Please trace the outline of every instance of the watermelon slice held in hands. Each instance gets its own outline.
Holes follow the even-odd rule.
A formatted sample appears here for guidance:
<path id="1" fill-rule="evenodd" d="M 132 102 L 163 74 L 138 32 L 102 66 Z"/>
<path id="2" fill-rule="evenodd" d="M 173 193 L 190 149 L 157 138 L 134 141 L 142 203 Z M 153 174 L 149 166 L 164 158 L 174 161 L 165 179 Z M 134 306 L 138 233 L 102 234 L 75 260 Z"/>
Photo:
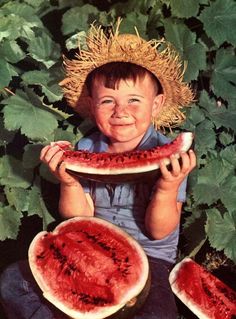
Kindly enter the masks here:
<path id="1" fill-rule="evenodd" d="M 229 287 L 209 272 L 202 266 L 198 264 L 190 258 L 185 258 L 173 268 L 170 274 L 169 280 L 173 291 L 180 300 L 200 319 L 236 319 L 236 292 Z"/>
<path id="2" fill-rule="evenodd" d="M 188 151 L 192 144 L 193 138 L 193 133 L 189 132 L 183 132 L 177 136 L 177 138 L 170 143 L 165 145 L 156 147 L 148 150 L 138 150 L 120 153 L 93 153 L 86 151 L 76 151 L 66 150 L 64 153 L 63 160 L 66 164 L 66 168 L 72 173 L 78 176 L 93 180 L 105 182 L 133 182 L 158 173 L 159 164 L 161 160 L 165 160 L 166 164 L 170 164 L 170 156 L 173 155 L 179 156 L 181 152 L 185 152 Z"/>
<path id="3" fill-rule="evenodd" d="M 116 226 L 104 220 L 94 217 L 76 217 L 63 222 L 52 232 L 41 231 L 33 240 L 29 249 L 29 263 L 33 274 L 46 299 L 70 317 L 77 319 L 100 319 L 104 318 L 115 319 L 131 319 L 133 314 L 142 306 L 149 292 L 150 284 L 149 266 L 147 257 L 140 245 L 128 234 Z"/>

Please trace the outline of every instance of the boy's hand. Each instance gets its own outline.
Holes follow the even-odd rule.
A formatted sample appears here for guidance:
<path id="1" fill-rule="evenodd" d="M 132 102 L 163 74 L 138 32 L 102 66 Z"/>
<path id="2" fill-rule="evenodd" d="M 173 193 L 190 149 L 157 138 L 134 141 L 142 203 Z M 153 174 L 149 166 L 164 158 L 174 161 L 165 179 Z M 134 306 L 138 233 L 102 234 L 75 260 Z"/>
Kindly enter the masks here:
<path id="1" fill-rule="evenodd" d="M 180 185 L 184 179 L 193 169 L 196 165 L 196 156 L 193 150 L 189 150 L 189 152 L 183 153 L 180 154 L 180 159 L 178 159 L 173 155 L 170 159 L 170 168 L 168 168 L 166 164 L 165 165 L 164 160 L 160 162 L 160 166 L 161 176 L 157 182 L 157 187 L 158 191 L 169 192 L 177 192 Z"/>
<path id="2" fill-rule="evenodd" d="M 50 170 L 57 179 L 62 183 L 67 186 L 71 186 L 79 184 L 78 180 L 71 175 L 66 172 L 65 165 L 62 161 L 63 153 L 64 149 L 72 147 L 70 143 L 66 141 L 59 141 L 54 143 L 54 142 L 49 145 L 46 146 L 41 150 L 40 159 L 43 162 L 48 166 Z"/>

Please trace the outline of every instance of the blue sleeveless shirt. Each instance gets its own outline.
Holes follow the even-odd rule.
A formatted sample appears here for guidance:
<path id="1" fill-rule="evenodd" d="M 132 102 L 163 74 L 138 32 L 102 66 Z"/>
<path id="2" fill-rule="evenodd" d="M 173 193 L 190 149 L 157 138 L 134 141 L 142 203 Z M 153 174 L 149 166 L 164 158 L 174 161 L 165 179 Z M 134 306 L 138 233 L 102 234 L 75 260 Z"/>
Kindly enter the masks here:
<path id="1" fill-rule="evenodd" d="M 152 239 L 145 229 L 145 212 L 150 200 L 156 179 L 134 183 L 109 184 L 79 179 L 86 193 L 89 193 L 93 200 L 95 209 L 95 216 L 107 220 L 120 227 L 131 235 L 141 244 L 147 255 L 155 258 L 159 258 L 174 263 L 176 259 L 177 249 L 179 234 L 179 226 L 169 235 L 163 239 L 159 240 Z M 91 152 L 106 152 L 108 148 L 108 139 L 100 132 L 95 132 L 89 136 L 81 139 L 76 145 L 76 149 L 80 149 L 87 150 Z M 143 150 L 162 145 L 170 142 L 170 140 L 150 126 L 143 138 L 138 148 Z M 186 198 L 186 178 L 179 188 L 178 201 L 184 202 Z"/>

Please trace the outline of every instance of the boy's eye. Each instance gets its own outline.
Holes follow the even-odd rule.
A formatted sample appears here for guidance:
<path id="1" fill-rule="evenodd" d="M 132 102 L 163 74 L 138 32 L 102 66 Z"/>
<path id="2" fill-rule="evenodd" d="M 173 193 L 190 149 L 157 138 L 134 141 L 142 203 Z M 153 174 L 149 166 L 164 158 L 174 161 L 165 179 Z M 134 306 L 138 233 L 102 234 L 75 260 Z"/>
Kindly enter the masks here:
<path id="1" fill-rule="evenodd" d="M 103 100 L 99 103 L 102 105 L 111 105 L 112 104 L 113 106 L 114 102 L 115 101 L 108 99 L 104 99 L 106 100 Z"/>
<path id="2" fill-rule="evenodd" d="M 131 103 L 139 102 L 141 101 L 137 98 L 131 98 L 131 100 L 130 98 L 128 102 Z"/>

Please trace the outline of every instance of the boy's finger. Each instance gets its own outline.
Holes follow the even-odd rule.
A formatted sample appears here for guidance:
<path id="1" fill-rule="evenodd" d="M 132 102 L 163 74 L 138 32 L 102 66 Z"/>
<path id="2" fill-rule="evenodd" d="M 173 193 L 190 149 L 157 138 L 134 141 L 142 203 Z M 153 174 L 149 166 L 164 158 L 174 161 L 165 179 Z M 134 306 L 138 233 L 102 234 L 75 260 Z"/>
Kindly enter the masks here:
<path id="1" fill-rule="evenodd" d="M 189 152 L 190 164 L 192 170 L 195 166 L 196 168 L 197 162 L 197 158 L 195 152 L 191 149 L 190 151 L 189 149 Z"/>
<path id="2" fill-rule="evenodd" d="M 179 158 L 177 156 L 173 155 L 171 155 L 170 160 L 171 165 L 171 169 L 172 175 L 177 176 L 178 176 L 181 171 L 181 167 L 179 162 Z"/>
<path id="3" fill-rule="evenodd" d="M 168 177 L 172 174 L 171 173 L 168 169 L 167 164 L 168 166 L 169 162 L 167 159 L 162 159 L 164 160 L 161 160 L 159 164 L 159 168 L 161 172 L 161 173 L 164 177 Z"/>
<path id="4" fill-rule="evenodd" d="M 61 160 L 63 155 L 63 151 L 59 150 L 53 154 L 52 153 L 49 159 L 48 158 L 49 167 L 54 173 L 57 170 L 59 162 L 61 162 Z"/>
<path id="5" fill-rule="evenodd" d="M 40 153 L 40 160 L 43 161 L 48 151 L 51 147 L 52 146 L 48 145 L 44 147 L 43 147 Z"/>
<path id="6" fill-rule="evenodd" d="M 180 154 L 181 160 L 181 168 L 183 174 L 184 172 L 184 174 L 188 172 L 190 167 L 190 159 L 188 153 L 184 153 L 186 152 Z"/>

